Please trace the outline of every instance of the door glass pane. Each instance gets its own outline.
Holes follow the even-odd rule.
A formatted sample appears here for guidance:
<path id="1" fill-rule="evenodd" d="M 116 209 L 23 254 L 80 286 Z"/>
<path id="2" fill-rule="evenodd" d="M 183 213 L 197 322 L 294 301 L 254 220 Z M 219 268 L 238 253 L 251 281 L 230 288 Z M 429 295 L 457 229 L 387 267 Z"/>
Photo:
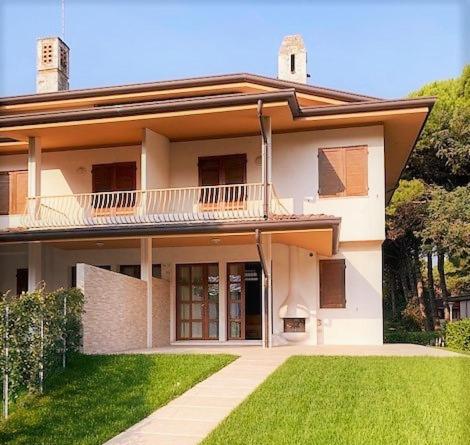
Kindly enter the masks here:
<path id="1" fill-rule="evenodd" d="M 241 307 L 240 303 L 231 303 L 230 306 L 230 318 L 232 318 L 236 319 L 241 318 Z"/>
<path id="2" fill-rule="evenodd" d="M 212 321 L 210 322 L 209 323 L 209 337 L 212 338 L 218 338 L 218 322 L 216 321 Z"/>
<path id="3" fill-rule="evenodd" d="M 218 319 L 218 305 L 214 303 L 209 303 L 209 315 L 208 313 L 209 319 Z"/>
<path id="4" fill-rule="evenodd" d="M 180 307 L 180 318 L 183 319 L 188 320 L 190 317 L 190 305 L 188 304 L 181 304 Z"/>
<path id="5" fill-rule="evenodd" d="M 208 296 L 209 300 L 218 302 L 219 296 L 219 285 L 217 284 L 209 284 L 208 287 Z"/>
<path id="6" fill-rule="evenodd" d="M 240 338 L 241 336 L 241 326 L 239 322 L 235 322 L 231 321 L 230 324 L 230 337 L 233 338 Z"/>
<path id="7" fill-rule="evenodd" d="M 190 297 L 189 286 L 183 286 L 179 285 L 177 289 L 178 295 L 180 300 L 183 301 L 189 301 L 190 299 Z"/>
<path id="8" fill-rule="evenodd" d="M 235 300 L 240 300 L 241 298 L 241 283 L 231 283 L 229 289 L 230 287 L 230 299 Z"/>
<path id="9" fill-rule="evenodd" d="M 190 332 L 189 326 L 190 326 L 189 322 L 181 322 L 180 325 L 180 337 L 183 338 L 189 338 Z"/>
<path id="10" fill-rule="evenodd" d="M 178 266 L 177 269 L 177 283 L 180 284 L 189 284 L 189 266 Z"/>
<path id="11" fill-rule="evenodd" d="M 193 320 L 192 325 L 192 338 L 202 338 L 202 322 L 194 322 Z"/>
<path id="12" fill-rule="evenodd" d="M 202 284 L 203 278 L 203 266 L 201 265 L 195 265 L 197 266 L 192 266 L 191 275 L 192 280 L 192 284 L 198 284 L 198 285 Z"/>
<path id="13" fill-rule="evenodd" d="M 229 278 L 230 282 L 241 282 L 241 279 L 240 268 L 238 264 L 230 264 L 229 267 Z"/>
<path id="14" fill-rule="evenodd" d="M 199 285 L 193 285 L 192 288 L 192 300 L 195 301 L 199 301 L 203 300 L 203 286 Z"/>
<path id="15" fill-rule="evenodd" d="M 219 281 L 218 265 L 208 265 L 208 282 L 211 283 L 218 283 Z"/>
<path id="16" fill-rule="evenodd" d="M 200 303 L 193 303 L 192 306 L 192 319 L 202 319 L 202 304 Z"/>

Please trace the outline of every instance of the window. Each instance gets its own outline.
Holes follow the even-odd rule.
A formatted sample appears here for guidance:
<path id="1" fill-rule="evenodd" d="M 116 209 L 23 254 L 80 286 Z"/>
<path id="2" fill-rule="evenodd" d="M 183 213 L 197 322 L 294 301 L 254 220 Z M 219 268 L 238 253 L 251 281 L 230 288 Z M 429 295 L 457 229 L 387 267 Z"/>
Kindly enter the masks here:
<path id="1" fill-rule="evenodd" d="M 136 278 L 140 279 L 141 275 L 141 266 L 139 265 L 120 265 L 119 272 L 122 274 Z M 152 267 L 152 274 L 153 278 L 162 278 L 161 271 L 161 264 L 153 264 Z"/>
<path id="2" fill-rule="evenodd" d="M 345 289 L 345 259 L 339 259 L 337 260 L 320 260 L 320 308 L 346 308 Z"/>
<path id="3" fill-rule="evenodd" d="M 368 194 L 368 176 L 367 172 L 368 150 L 366 146 L 354 146 L 350 147 L 320 148 L 318 154 L 319 184 L 319 195 L 323 197 L 358 196 L 363 196 Z"/>
<path id="4" fill-rule="evenodd" d="M 136 190 L 136 162 L 122 162 L 124 163 L 100 164 L 92 166 L 92 189 L 93 193 L 108 192 L 124 192 Z M 135 195 L 126 193 L 120 193 L 113 199 L 105 195 L 94 197 L 93 204 L 94 208 L 119 207 L 130 207 L 134 205 Z"/>
<path id="5" fill-rule="evenodd" d="M 22 214 L 26 211 L 28 188 L 28 175 L 27 171 L 12 171 L 8 172 L 0 172 L 0 215 L 17 214 Z"/>

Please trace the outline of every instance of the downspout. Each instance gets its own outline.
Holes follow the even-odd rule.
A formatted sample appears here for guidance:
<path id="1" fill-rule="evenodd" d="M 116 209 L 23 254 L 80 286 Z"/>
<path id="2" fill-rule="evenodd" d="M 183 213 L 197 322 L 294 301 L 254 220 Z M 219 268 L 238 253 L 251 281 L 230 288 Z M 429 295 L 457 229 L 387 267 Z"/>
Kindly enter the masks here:
<path id="1" fill-rule="evenodd" d="M 264 330 L 264 346 L 269 349 L 269 302 L 268 304 L 269 296 L 269 283 L 270 277 L 261 243 L 261 233 L 259 229 L 256 229 L 255 233 L 256 239 L 256 245 L 262 269 L 263 273 L 263 284 L 264 306 L 264 315 L 265 319 Z"/>
<path id="2" fill-rule="evenodd" d="M 263 213 L 264 219 L 268 219 L 269 213 L 269 196 L 268 173 L 268 158 L 267 154 L 268 150 L 268 140 L 265 125 L 263 113 L 263 104 L 262 100 L 258 100 L 257 107 L 257 111 L 260 127 L 262 139 L 262 176 L 263 198 Z"/>

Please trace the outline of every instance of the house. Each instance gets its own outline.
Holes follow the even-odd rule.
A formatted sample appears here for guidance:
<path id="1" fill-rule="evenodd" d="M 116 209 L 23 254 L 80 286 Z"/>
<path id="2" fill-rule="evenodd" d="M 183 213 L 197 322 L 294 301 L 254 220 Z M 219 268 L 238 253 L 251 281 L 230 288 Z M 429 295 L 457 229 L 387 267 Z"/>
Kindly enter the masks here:
<path id="1" fill-rule="evenodd" d="M 19 293 L 45 282 L 48 288 L 78 286 L 85 292 L 84 351 L 102 353 L 175 344 L 261 344 L 271 346 L 295 343 L 360 345 L 382 343 L 382 243 L 385 237 L 384 212 L 433 104 L 434 98 L 386 100 L 307 84 L 307 56 L 301 36 L 287 36 L 283 41 L 278 56 L 278 78 L 238 74 L 79 90 L 68 90 L 69 49 L 60 38 L 38 39 L 37 94 L 0 98 L 0 289 Z"/>

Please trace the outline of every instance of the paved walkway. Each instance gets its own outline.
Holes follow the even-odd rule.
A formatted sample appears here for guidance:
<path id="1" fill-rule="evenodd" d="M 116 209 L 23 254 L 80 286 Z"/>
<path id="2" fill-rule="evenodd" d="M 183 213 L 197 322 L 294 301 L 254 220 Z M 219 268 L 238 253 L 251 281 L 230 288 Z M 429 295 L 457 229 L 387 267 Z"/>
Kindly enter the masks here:
<path id="1" fill-rule="evenodd" d="M 139 351 L 128 351 L 134 353 L 227 353 L 241 356 L 238 359 L 172 401 L 129 429 L 107 442 L 106 445 L 196 445 L 205 437 L 270 374 L 291 355 L 346 355 L 363 356 L 370 355 L 393 356 L 458 356 L 459 354 L 440 349 L 413 345 L 392 344 L 380 346 L 292 346 L 278 347 L 267 350 L 257 346 L 176 346 Z"/>

